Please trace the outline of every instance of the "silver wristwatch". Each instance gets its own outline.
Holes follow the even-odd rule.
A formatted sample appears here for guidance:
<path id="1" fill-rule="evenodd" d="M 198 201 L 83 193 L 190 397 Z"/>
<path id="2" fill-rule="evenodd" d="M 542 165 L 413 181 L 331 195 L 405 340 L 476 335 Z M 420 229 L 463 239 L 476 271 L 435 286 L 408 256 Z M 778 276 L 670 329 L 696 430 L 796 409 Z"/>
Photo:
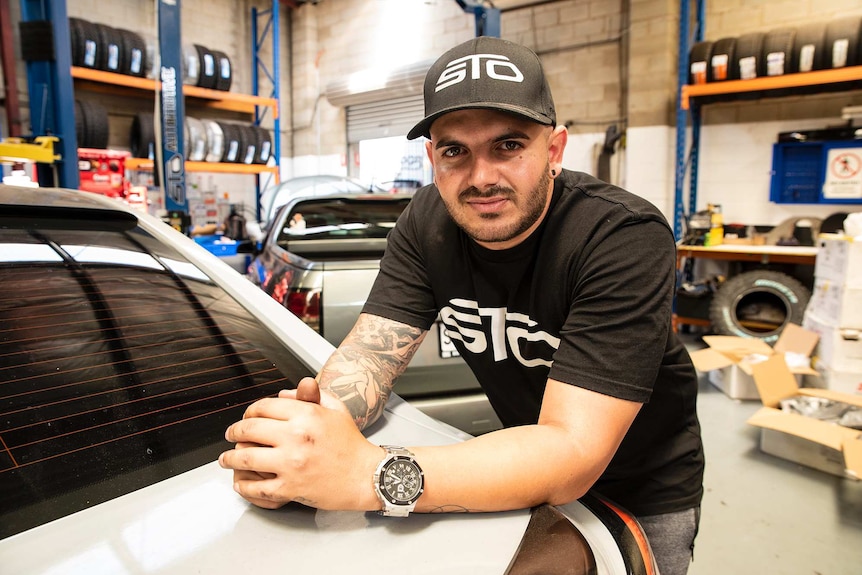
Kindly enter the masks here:
<path id="1" fill-rule="evenodd" d="M 387 452 L 386 456 L 379 464 L 374 474 L 373 479 L 375 490 L 384 508 L 378 512 L 384 516 L 406 517 L 414 510 L 416 502 L 424 490 L 424 474 L 411 452 L 403 447 L 382 445 Z"/>

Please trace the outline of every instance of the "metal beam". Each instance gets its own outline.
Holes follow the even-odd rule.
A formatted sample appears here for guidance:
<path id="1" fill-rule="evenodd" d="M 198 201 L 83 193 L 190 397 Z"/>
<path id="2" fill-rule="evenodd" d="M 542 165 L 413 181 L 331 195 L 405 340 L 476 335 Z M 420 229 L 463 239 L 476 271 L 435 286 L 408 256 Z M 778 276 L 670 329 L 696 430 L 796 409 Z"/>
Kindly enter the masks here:
<path id="1" fill-rule="evenodd" d="M 168 212 L 189 212 L 189 205 L 186 195 L 184 155 L 184 123 L 185 119 L 182 83 L 181 16 L 180 0 L 160 0 L 158 7 L 159 52 L 160 56 L 159 76 L 161 84 L 157 100 L 161 139 L 158 167 L 161 174 L 160 183 L 164 192 L 165 206 Z"/>
<path id="2" fill-rule="evenodd" d="M 74 111 L 74 92 L 71 74 L 71 58 L 69 26 L 65 0 L 21 0 L 22 16 L 22 25 L 46 23 L 52 37 L 51 53 L 34 56 L 26 61 L 28 86 L 31 130 L 35 136 L 56 136 L 59 140 L 54 148 L 61 156 L 54 166 L 37 164 L 39 183 L 44 186 L 49 180 L 53 186 L 56 173 L 56 186 L 78 188 L 79 181 Z"/>
<path id="3" fill-rule="evenodd" d="M 500 10 L 486 5 L 486 2 L 478 2 L 474 0 L 455 0 L 458 5 L 466 12 L 474 14 L 475 20 L 475 36 L 487 36 L 500 37 L 501 31 L 500 19 L 501 14 Z"/>

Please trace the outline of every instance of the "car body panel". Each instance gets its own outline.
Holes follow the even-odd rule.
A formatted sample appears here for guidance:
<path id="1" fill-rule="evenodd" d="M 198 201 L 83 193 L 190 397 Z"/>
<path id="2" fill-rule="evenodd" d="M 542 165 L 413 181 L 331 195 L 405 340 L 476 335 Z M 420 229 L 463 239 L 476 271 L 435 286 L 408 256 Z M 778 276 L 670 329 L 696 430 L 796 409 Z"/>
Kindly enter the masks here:
<path id="1" fill-rule="evenodd" d="M 381 517 L 374 513 L 320 511 L 294 504 L 272 511 L 259 509 L 242 499 L 232 490 L 232 473 L 212 462 L 0 540 L 0 572 L 20 574 L 166 574 L 193 573 L 224 574 L 250 569 L 278 573 L 376 573 L 394 560 L 401 571 L 413 573 L 468 573 L 475 575 L 507 573 L 530 521 L 530 510 L 475 514 L 413 514 L 407 518 Z M 70 210 L 123 212 L 154 237 L 168 243 L 182 255 L 192 267 L 207 276 L 248 311 L 248 319 L 258 322 L 316 373 L 333 351 L 332 345 L 222 261 L 185 236 L 156 219 L 133 211 L 102 196 L 72 191 L 36 190 L 0 186 L 0 224 L 11 206 L 44 205 Z M 364 432 L 370 441 L 380 444 L 421 445 L 446 445 L 470 439 L 464 432 L 433 419 L 394 394 L 387 403 L 382 419 Z M 599 517 L 577 501 L 558 508 L 576 525 L 592 549 L 600 575 L 628 573 L 617 541 Z M 223 429 L 212 430 L 220 439 Z"/>
<path id="2" fill-rule="evenodd" d="M 235 573 L 251 568 L 263 573 L 372 573 L 380 570 L 382 554 L 409 573 L 440 573 L 503 574 L 516 551 L 530 516 L 527 510 L 490 514 L 414 514 L 405 519 L 386 518 L 373 513 L 320 511 L 295 504 L 274 511 L 259 509 L 246 502 L 231 489 L 232 474 L 212 463 L 162 482 L 20 534 L 0 541 L 0 564 L 4 573 L 81 575 L 150 573 L 154 574 Z M 376 443 L 443 444 L 459 441 L 460 433 L 437 429 L 437 424 L 397 398 L 367 437 Z"/>

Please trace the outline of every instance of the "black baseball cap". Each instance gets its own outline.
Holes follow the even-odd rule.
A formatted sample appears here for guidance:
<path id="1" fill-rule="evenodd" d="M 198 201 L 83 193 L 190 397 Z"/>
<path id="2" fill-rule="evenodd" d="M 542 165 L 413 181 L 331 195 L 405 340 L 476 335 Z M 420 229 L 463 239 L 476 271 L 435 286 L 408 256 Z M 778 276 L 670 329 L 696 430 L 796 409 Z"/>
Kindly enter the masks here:
<path id="1" fill-rule="evenodd" d="M 483 36 L 474 38 L 451 49 L 441 56 L 430 68 L 425 78 L 424 87 L 425 118 L 413 127 L 406 137 L 411 140 L 423 136 L 430 138 L 430 126 L 439 117 L 450 112 L 466 109 L 487 109 L 504 111 L 525 117 L 541 124 L 555 126 L 556 120 L 554 102 L 538 56 L 528 48 L 500 38 Z"/>

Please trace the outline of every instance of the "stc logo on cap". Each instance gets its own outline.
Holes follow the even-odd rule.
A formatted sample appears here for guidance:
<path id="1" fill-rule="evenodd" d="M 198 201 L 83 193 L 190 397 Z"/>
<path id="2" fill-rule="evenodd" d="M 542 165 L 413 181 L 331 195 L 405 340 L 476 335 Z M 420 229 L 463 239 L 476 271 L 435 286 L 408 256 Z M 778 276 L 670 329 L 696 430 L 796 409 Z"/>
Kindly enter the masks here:
<path id="1" fill-rule="evenodd" d="M 524 76 L 517 66 L 504 56 L 491 54 L 475 54 L 456 59 L 447 64 L 445 69 L 438 78 L 435 93 L 463 81 L 467 78 L 468 64 L 470 69 L 470 78 L 476 80 L 481 78 L 483 69 L 486 76 L 493 79 L 519 83 L 524 81 Z"/>

